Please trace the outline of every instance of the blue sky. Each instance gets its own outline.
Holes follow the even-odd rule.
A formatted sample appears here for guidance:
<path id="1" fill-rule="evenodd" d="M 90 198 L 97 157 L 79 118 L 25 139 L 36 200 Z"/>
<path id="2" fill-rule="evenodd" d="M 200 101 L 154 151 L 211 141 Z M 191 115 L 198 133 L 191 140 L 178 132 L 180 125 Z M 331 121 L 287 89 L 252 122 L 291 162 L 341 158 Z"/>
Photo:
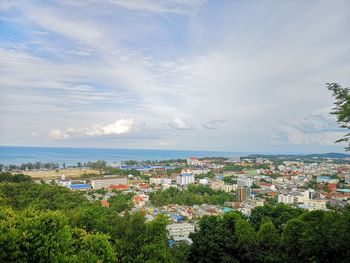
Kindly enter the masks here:
<path id="1" fill-rule="evenodd" d="M 271 1 L 135 0 L 15 1 L 0 0 L 0 141 L 1 145 L 62 146 L 165 149 L 213 150 L 264 152 L 316 152 L 343 151 L 344 146 L 332 143 L 346 132 L 337 128 L 334 117 L 329 114 L 333 101 L 324 83 L 334 81 L 349 87 L 350 68 L 350 1 Z"/>

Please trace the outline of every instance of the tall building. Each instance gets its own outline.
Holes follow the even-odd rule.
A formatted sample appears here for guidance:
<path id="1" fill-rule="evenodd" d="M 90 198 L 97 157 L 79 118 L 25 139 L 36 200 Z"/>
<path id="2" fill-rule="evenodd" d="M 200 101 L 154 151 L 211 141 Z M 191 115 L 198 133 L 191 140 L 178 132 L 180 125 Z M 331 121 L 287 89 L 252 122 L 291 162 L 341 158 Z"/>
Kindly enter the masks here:
<path id="1" fill-rule="evenodd" d="M 303 195 L 304 199 L 304 201 L 309 201 L 307 200 L 315 199 L 317 196 L 317 192 L 314 191 L 316 190 L 311 189 L 307 189 L 309 190 L 304 191 Z"/>
<path id="2" fill-rule="evenodd" d="M 236 191 L 236 199 L 239 203 L 240 202 L 244 201 L 250 198 L 250 187 L 238 187 Z"/>
<path id="3" fill-rule="evenodd" d="M 126 185 L 127 183 L 127 178 L 125 177 L 102 177 L 104 178 L 100 178 L 91 180 L 91 185 L 94 190 L 99 189 L 106 188 L 110 186 L 111 185 L 117 185 L 121 184 Z"/>
<path id="4" fill-rule="evenodd" d="M 194 182 L 194 178 L 193 174 L 186 173 L 182 173 L 178 175 L 176 179 L 176 183 L 179 185 L 184 185 L 193 184 Z"/>
<path id="5" fill-rule="evenodd" d="M 251 187 L 252 185 L 252 179 L 248 178 L 244 176 L 238 176 L 237 179 L 237 186 L 240 187 Z"/>

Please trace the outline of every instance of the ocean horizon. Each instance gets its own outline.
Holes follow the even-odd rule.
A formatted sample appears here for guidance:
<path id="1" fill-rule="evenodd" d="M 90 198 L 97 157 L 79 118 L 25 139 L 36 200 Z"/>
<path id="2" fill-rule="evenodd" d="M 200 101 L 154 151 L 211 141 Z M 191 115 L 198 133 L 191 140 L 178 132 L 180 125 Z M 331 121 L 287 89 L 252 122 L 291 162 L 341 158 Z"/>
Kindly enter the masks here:
<path id="1" fill-rule="evenodd" d="M 179 150 L 168 150 L 134 149 L 101 148 L 60 147 L 18 146 L 0 146 L 0 164 L 8 165 L 11 164 L 19 164 L 31 162 L 52 162 L 61 164 L 65 163 L 67 166 L 72 165 L 76 165 L 77 162 L 83 162 L 103 160 L 109 163 L 128 160 L 135 160 L 139 161 L 152 160 L 184 159 L 192 156 L 199 157 L 230 157 L 247 155 L 253 153 L 243 152 L 213 151 Z"/>

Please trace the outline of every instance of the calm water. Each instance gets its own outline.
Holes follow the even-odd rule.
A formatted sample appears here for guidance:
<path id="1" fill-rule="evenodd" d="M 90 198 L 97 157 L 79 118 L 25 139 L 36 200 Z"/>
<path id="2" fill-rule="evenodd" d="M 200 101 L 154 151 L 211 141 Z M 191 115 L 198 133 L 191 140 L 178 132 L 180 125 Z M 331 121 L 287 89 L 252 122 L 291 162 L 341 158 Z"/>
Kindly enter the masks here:
<path id="1" fill-rule="evenodd" d="M 209 151 L 191 151 L 169 150 L 153 150 L 131 149 L 112 149 L 90 148 L 67 148 L 45 147 L 14 147 L 0 146 L 0 163 L 5 164 L 19 164 L 29 162 L 34 162 L 38 161 L 43 162 L 52 162 L 61 164 L 64 163 L 67 165 L 76 165 L 77 162 L 83 162 L 99 160 L 104 160 L 108 162 L 127 160 L 161 160 L 181 158 L 185 158 L 193 156 L 200 157 L 229 157 L 246 155 L 248 153 L 221 152 Z"/>

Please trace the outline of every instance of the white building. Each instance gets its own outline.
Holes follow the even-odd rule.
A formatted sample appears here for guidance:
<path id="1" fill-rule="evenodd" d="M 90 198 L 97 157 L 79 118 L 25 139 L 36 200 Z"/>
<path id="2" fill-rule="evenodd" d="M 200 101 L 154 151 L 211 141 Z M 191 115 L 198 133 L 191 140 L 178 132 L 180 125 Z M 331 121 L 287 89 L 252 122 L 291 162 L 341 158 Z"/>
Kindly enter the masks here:
<path id="1" fill-rule="evenodd" d="M 208 179 L 200 179 L 199 182 L 199 184 L 208 185 L 209 182 Z"/>
<path id="2" fill-rule="evenodd" d="M 178 175 L 176 179 L 176 183 L 179 185 L 184 185 L 193 184 L 194 182 L 194 178 L 193 174 L 186 173 L 182 173 Z"/>
<path id="3" fill-rule="evenodd" d="M 188 166 L 196 166 L 200 165 L 200 163 L 199 159 L 195 157 L 190 157 L 192 158 L 188 158 L 187 161 Z"/>
<path id="4" fill-rule="evenodd" d="M 240 161 L 240 156 L 236 156 L 229 158 L 228 161 L 231 162 L 240 162 L 241 160 Z"/>
<path id="5" fill-rule="evenodd" d="M 309 200 L 314 199 L 315 194 L 316 194 L 314 190 L 313 189 L 309 189 L 305 191 L 304 190 L 303 196 L 304 198 L 304 202 L 307 202 Z"/>
<path id="6" fill-rule="evenodd" d="M 188 238 L 190 234 L 190 233 L 194 233 L 195 229 L 194 225 L 189 223 L 174 223 L 166 226 L 166 228 L 168 232 L 170 237 L 174 239 L 184 238 Z"/>
<path id="7" fill-rule="evenodd" d="M 127 183 L 127 178 L 125 177 L 102 177 L 104 178 L 95 179 L 91 180 L 91 185 L 94 190 L 99 189 L 106 188 L 111 185 L 115 185 L 122 184 L 126 185 Z"/>
<path id="8" fill-rule="evenodd" d="M 291 204 L 295 203 L 294 202 L 294 196 L 289 194 L 279 194 L 278 197 L 278 203 Z"/>
<path id="9" fill-rule="evenodd" d="M 256 163 L 259 164 L 263 164 L 264 162 L 263 158 L 256 158 Z"/>
<path id="10" fill-rule="evenodd" d="M 348 184 L 350 184 L 350 174 L 345 174 L 344 179 L 345 177 L 345 182 Z"/>
<path id="11" fill-rule="evenodd" d="M 171 183 L 171 179 L 165 178 L 150 178 L 149 181 L 150 184 L 154 184 L 161 185 L 166 184 L 170 185 Z"/>
<path id="12" fill-rule="evenodd" d="M 223 188 L 223 191 L 226 192 L 235 192 L 237 188 L 237 185 L 233 184 L 232 185 L 230 184 L 225 184 Z"/>
<path id="13" fill-rule="evenodd" d="M 247 178 L 244 176 L 238 176 L 237 179 L 237 186 L 240 187 L 251 187 L 253 182 L 252 183 L 252 179 L 251 178 Z"/>
<path id="14" fill-rule="evenodd" d="M 309 200 L 305 202 L 304 202 L 303 206 L 300 206 L 303 208 L 311 211 L 316 210 L 327 210 L 326 204 L 327 202 L 327 200 L 319 199 L 312 199 L 314 200 Z"/>

